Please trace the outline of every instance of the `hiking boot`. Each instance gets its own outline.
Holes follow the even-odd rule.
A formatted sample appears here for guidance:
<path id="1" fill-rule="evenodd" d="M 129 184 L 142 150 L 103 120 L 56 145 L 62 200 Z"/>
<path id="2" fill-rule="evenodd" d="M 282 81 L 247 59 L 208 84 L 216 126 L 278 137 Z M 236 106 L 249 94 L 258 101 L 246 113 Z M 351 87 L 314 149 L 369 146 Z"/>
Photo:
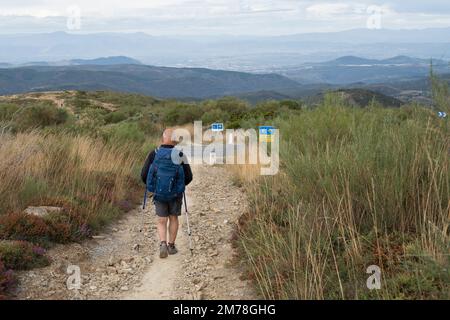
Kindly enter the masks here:
<path id="1" fill-rule="evenodd" d="M 168 247 L 166 243 L 167 242 L 161 242 L 160 247 L 160 258 L 167 258 L 168 256 Z"/>
<path id="2" fill-rule="evenodd" d="M 173 255 L 177 253 L 178 251 L 174 243 L 173 244 L 169 243 L 168 248 L 168 253 L 171 255 Z"/>

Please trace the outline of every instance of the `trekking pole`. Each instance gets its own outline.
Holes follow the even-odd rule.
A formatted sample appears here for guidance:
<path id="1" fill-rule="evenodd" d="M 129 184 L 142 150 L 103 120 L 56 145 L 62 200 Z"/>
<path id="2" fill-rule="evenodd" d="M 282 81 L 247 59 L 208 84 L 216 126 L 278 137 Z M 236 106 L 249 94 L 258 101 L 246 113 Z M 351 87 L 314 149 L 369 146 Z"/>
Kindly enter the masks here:
<path id="1" fill-rule="evenodd" d="M 147 204 L 148 193 L 147 188 L 144 194 L 144 197 L 142 211 L 142 222 L 141 227 L 139 231 L 140 232 L 142 232 L 144 229 L 146 215 L 145 217 L 146 202 Z M 150 197 L 151 199 L 153 196 L 153 194 L 151 194 Z"/>
<path id="2" fill-rule="evenodd" d="M 185 192 L 183 193 L 184 201 L 185 211 L 187 227 L 189 240 L 189 247 L 191 254 L 192 255 L 193 255 L 192 238 L 191 240 L 192 236 L 189 221 L 189 217 L 187 205 L 186 196 Z"/>
<path id="3" fill-rule="evenodd" d="M 146 207 L 147 197 L 147 193 L 148 195 L 147 187 L 145 190 L 143 204 L 143 209 L 144 211 Z"/>

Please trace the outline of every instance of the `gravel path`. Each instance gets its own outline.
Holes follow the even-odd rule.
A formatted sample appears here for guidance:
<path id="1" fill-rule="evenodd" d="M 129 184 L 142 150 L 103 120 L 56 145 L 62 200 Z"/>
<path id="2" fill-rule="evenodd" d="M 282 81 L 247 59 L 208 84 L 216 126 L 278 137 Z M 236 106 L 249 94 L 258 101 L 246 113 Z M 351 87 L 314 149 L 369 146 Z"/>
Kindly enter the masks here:
<path id="1" fill-rule="evenodd" d="M 16 299 L 253 299 L 257 297 L 248 281 L 241 280 L 241 271 L 235 261 L 231 240 L 235 224 L 245 208 L 246 202 L 244 192 L 232 184 L 228 173 L 223 167 L 193 166 L 194 180 L 187 190 L 191 226 L 193 237 L 193 256 L 189 250 L 184 213 L 182 218 L 177 245 L 180 253 L 162 260 L 157 256 L 159 247 L 156 232 L 154 209 L 150 204 L 145 213 L 140 208 L 130 212 L 106 229 L 104 234 L 79 244 L 59 245 L 49 251 L 49 255 L 54 262 L 48 267 L 19 273 L 20 285 L 16 292 Z M 74 265 L 80 267 L 81 275 L 81 289 L 68 291 L 66 282 L 68 278 L 67 268 Z"/>

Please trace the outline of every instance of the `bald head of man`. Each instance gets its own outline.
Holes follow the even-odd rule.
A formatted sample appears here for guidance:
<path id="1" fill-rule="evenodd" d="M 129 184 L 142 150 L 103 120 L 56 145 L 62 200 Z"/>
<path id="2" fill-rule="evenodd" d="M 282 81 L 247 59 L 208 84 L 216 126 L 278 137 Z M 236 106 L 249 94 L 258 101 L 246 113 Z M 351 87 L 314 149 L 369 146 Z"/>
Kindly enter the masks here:
<path id="1" fill-rule="evenodd" d="M 175 145 L 178 143 L 172 139 L 173 131 L 174 133 L 174 128 L 166 128 L 163 133 L 162 138 L 162 144 L 167 145 Z"/>

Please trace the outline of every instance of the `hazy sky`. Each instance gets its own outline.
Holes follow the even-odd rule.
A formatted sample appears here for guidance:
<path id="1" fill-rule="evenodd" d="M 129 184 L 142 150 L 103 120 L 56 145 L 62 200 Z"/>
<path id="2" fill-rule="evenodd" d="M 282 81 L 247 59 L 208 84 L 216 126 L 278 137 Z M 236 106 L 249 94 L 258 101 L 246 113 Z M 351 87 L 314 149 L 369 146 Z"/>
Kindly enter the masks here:
<path id="1" fill-rule="evenodd" d="M 141 31 L 156 35 L 214 35 L 219 34 L 242 35 L 274 35 L 313 32 L 334 31 L 365 27 L 397 29 L 408 28 L 450 27 L 450 0 L 389 0 L 385 1 L 371 0 L 348 1 L 274 0 L 69 0 L 0 0 L 0 33 L 65 31 L 85 33 L 90 32 L 132 32 Z"/>

